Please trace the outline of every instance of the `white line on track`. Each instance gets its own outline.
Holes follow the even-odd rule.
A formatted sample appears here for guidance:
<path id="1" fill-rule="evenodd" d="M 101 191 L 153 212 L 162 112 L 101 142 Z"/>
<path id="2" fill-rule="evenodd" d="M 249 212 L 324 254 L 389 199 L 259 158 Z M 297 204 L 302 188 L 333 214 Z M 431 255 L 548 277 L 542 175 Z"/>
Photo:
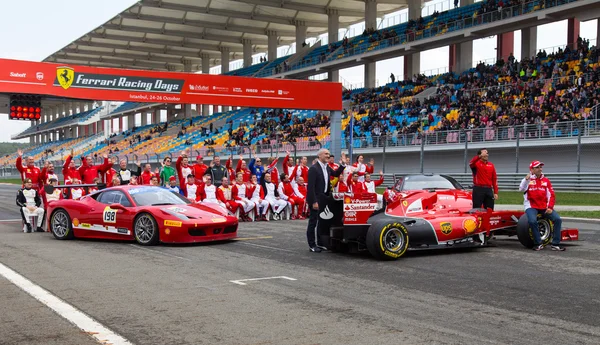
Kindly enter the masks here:
<path id="1" fill-rule="evenodd" d="M 157 250 L 152 249 L 139 246 L 140 245 L 133 244 L 131 244 L 129 245 L 139 250 L 152 252 L 157 254 L 180 259 L 187 261 L 192 261 L 192 259 L 187 258 L 171 254 Z"/>
<path id="2" fill-rule="evenodd" d="M 15 222 L 22 221 L 22 219 L 2 219 L 4 220 L 0 220 L 0 222 Z"/>
<path id="3" fill-rule="evenodd" d="M 84 332 L 90 335 L 101 344 L 120 345 L 132 345 L 131 342 L 107 328 L 89 316 L 70 305 L 29 280 L 1 263 L 0 264 L 0 275 L 2 276 L 21 289 L 55 312 L 59 315 L 73 324 Z"/>
<path id="4" fill-rule="evenodd" d="M 232 280 L 229 282 L 239 285 L 248 285 L 244 282 L 253 281 L 266 280 L 279 279 L 283 279 L 292 281 L 296 281 L 298 279 L 288 277 L 286 276 L 275 276 L 273 277 L 253 278 L 237 280 Z"/>
<path id="5" fill-rule="evenodd" d="M 296 253 L 298 251 L 294 251 L 280 248 L 270 246 L 255 244 L 256 243 L 240 242 L 235 242 L 241 244 L 246 245 L 263 248 L 280 251 L 288 252 L 292 253 Z"/>

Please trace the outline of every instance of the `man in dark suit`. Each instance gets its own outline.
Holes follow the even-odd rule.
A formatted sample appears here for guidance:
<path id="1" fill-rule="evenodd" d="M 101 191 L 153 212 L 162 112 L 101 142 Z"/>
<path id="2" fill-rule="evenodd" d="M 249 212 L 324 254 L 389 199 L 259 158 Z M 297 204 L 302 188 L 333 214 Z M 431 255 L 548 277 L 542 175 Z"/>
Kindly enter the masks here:
<path id="1" fill-rule="evenodd" d="M 317 227 L 319 216 L 319 211 L 324 209 L 327 205 L 327 200 L 331 192 L 331 187 L 330 176 L 337 177 L 341 175 L 347 163 L 345 154 L 342 154 L 341 164 L 337 170 L 333 170 L 328 164 L 330 153 L 327 149 L 322 149 L 318 151 L 317 162 L 310 167 L 308 173 L 308 180 L 306 201 L 310 209 L 310 215 L 307 230 L 307 238 L 309 247 L 311 252 L 320 252 L 327 249 L 323 245 L 318 243 L 317 240 L 325 230 L 319 227 L 319 237 L 317 237 Z"/>

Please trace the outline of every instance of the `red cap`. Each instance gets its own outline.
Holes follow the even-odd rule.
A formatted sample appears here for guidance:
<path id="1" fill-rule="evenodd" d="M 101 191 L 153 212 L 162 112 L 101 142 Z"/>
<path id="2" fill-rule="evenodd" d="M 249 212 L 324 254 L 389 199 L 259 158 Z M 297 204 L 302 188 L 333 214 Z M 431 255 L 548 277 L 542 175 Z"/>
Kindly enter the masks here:
<path id="1" fill-rule="evenodd" d="M 200 161 L 204 158 L 203 157 L 199 155 L 200 156 L 197 156 L 196 160 L 199 161 Z"/>
<path id="2" fill-rule="evenodd" d="M 539 161 L 532 161 L 529 166 L 530 169 L 532 169 L 539 166 L 544 166 L 544 163 Z"/>
<path id="3" fill-rule="evenodd" d="M 175 176 L 171 176 L 170 178 L 169 176 L 169 181 L 176 181 L 176 177 Z"/>

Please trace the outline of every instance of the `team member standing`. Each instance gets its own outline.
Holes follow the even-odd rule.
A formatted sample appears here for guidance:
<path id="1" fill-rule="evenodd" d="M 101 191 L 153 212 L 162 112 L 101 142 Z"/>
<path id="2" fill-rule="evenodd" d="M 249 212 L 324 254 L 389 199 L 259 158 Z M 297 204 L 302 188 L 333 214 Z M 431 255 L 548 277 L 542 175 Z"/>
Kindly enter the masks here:
<path id="1" fill-rule="evenodd" d="M 530 163 L 530 173 L 520 182 L 519 190 L 524 192 L 524 204 L 525 210 L 534 241 L 534 245 L 533 249 L 536 251 L 543 249 L 543 246 L 538 226 L 537 219 L 538 213 L 553 222 L 554 227 L 554 231 L 551 248 L 555 251 L 564 251 L 565 248 L 559 246 L 561 239 L 561 231 L 562 221 L 558 213 L 554 210 L 555 202 L 555 194 L 551 183 L 549 179 L 543 175 L 542 170 L 544 163 L 539 161 L 534 161 Z"/>
<path id="2" fill-rule="evenodd" d="M 327 202 L 327 198 L 330 194 L 331 188 L 331 183 L 330 176 L 339 177 L 345 168 L 346 160 L 345 154 L 343 153 L 340 167 L 334 171 L 329 167 L 328 163 L 330 152 L 326 149 L 320 149 L 318 152 L 318 161 L 310 167 L 308 173 L 307 196 L 306 200 L 310 209 L 310 214 L 307 229 L 307 238 L 310 251 L 315 252 L 321 252 L 324 246 L 318 246 L 317 237 L 317 225 L 319 214 L 319 209 L 325 207 Z"/>
<path id="3" fill-rule="evenodd" d="M 489 208 L 494 209 L 494 201 L 498 199 L 498 190 L 496 170 L 494 165 L 489 160 L 488 149 L 482 149 L 477 152 L 477 154 L 470 162 L 473 178 L 473 192 L 472 194 L 473 208 Z"/>
<path id="4" fill-rule="evenodd" d="M 142 173 L 140 165 L 135 172 L 127 168 L 127 162 L 125 159 L 121 159 L 119 163 L 120 169 L 117 174 L 118 177 L 120 181 L 120 185 L 125 185 L 130 184 L 131 179 L 135 176 L 139 177 Z"/>
<path id="5" fill-rule="evenodd" d="M 219 156 L 214 156 L 213 161 L 210 165 L 210 167 L 206 170 L 205 174 L 211 177 L 213 182 L 215 186 L 219 187 L 222 183 L 223 177 L 228 177 L 228 172 L 227 168 L 221 165 L 220 158 Z"/>
<path id="6" fill-rule="evenodd" d="M 20 211 L 28 233 L 32 232 L 32 225 L 30 219 L 31 216 L 37 216 L 37 224 L 36 232 L 43 232 L 42 225 L 43 221 L 44 209 L 41 208 L 42 202 L 40 195 L 34 187 L 31 178 L 24 178 L 24 187 L 17 192 L 16 204 L 20 207 Z"/>
<path id="7" fill-rule="evenodd" d="M 22 159 L 23 151 L 19 149 L 18 152 L 18 156 L 16 160 L 16 169 L 20 172 L 23 183 L 23 188 L 25 185 L 25 180 L 30 179 L 33 184 L 31 188 L 37 190 L 40 188 L 40 184 L 41 172 L 39 168 L 35 166 L 33 155 L 26 158 L 26 166 L 23 166 Z"/>
<path id="8" fill-rule="evenodd" d="M 160 172 L 160 180 L 163 186 L 169 186 L 170 184 L 170 179 L 176 175 L 176 173 L 175 169 L 171 166 L 172 162 L 172 158 L 167 156 L 163 159 L 162 168 Z M 197 176 L 201 176 L 203 175 L 199 175 Z"/>
<path id="9" fill-rule="evenodd" d="M 102 176 L 106 171 L 112 167 L 112 162 L 109 162 L 108 155 L 103 153 L 103 165 L 94 165 L 92 156 L 88 156 L 85 160 L 79 170 L 82 180 L 84 184 L 92 184 L 95 178 Z"/>

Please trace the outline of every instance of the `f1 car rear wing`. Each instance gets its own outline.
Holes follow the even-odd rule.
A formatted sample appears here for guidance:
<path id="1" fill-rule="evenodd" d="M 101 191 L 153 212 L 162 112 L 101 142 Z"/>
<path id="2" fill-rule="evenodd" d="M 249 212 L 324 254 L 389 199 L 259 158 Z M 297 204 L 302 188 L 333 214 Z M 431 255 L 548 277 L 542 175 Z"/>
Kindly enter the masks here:
<path id="1" fill-rule="evenodd" d="M 66 189 L 70 188 L 87 187 L 96 187 L 100 190 L 104 189 L 107 187 L 105 183 L 99 183 L 97 184 L 80 184 L 74 185 L 76 184 L 64 185 L 60 185 L 56 186 L 50 185 L 46 185 L 44 186 L 44 190 L 47 194 L 51 194 L 53 193 L 55 189 Z"/>

